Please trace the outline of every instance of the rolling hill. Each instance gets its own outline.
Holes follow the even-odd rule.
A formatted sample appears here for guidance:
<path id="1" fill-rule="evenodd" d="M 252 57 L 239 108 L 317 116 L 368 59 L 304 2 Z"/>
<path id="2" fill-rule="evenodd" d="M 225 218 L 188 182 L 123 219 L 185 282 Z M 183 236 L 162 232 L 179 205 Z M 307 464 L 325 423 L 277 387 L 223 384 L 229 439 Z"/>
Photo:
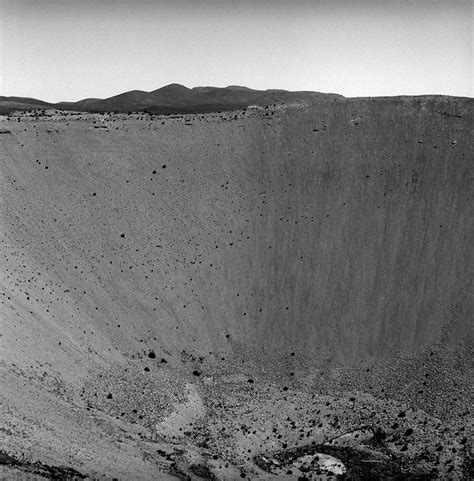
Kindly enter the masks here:
<path id="1" fill-rule="evenodd" d="M 326 99 L 343 98 L 336 94 L 326 94 L 315 92 L 293 92 L 282 90 L 254 90 L 246 87 L 232 86 L 223 88 L 213 87 L 196 87 L 191 89 L 178 84 L 171 84 L 150 92 L 135 90 L 127 92 L 105 99 L 86 99 L 75 102 L 61 102 L 54 104 L 28 98 L 14 97 L 0 97 L 0 113 L 7 113 L 17 110 L 28 110 L 46 108 L 54 108 L 64 110 L 92 112 L 127 112 L 146 111 L 154 113 L 203 113 L 241 109 L 254 105 L 264 106 L 269 104 L 287 102 L 311 102 Z"/>

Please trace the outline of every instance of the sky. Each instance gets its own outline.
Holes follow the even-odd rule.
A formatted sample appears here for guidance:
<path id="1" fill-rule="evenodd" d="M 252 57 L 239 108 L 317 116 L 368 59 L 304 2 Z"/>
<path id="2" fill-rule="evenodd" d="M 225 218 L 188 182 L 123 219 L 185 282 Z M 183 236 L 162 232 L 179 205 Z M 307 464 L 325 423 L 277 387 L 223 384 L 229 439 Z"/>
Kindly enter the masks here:
<path id="1" fill-rule="evenodd" d="M 275 88 L 339 93 L 348 97 L 365 96 L 439 94 L 473 97 L 473 27 L 473 0 L 234 0 L 0 0 L 0 95 L 32 97 L 52 102 L 73 101 L 93 97 L 105 98 L 134 89 L 150 91 L 171 83 L 179 83 L 188 87 L 242 85 L 257 89 Z"/>

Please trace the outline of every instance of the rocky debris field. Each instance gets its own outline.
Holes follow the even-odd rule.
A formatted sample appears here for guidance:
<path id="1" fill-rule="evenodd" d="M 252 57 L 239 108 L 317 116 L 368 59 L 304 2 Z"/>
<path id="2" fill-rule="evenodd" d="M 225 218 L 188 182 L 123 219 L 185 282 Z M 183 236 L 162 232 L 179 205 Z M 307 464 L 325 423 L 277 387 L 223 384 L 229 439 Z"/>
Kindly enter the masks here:
<path id="1" fill-rule="evenodd" d="M 134 360 L 91 370 L 81 389 L 58 382 L 54 375 L 34 377 L 16 369 L 17 382 L 22 381 L 25 396 L 37 395 L 34 400 L 36 416 L 26 410 L 23 416 L 8 392 L 2 393 L 3 422 L 0 434 L 4 451 L 0 463 L 8 479 L 18 472 L 36 479 L 125 479 L 124 464 L 136 465 L 137 479 L 150 479 L 158 473 L 165 479 L 312 479 L 468 479 L 472 474 L 472 427 L 469 414 L 472 397 L 467 390 L 446 393 L 433 374 L 431 393 L 444 403 L 452 396 L 458 396 L 458 412 L 435 411 L 430 402 L 423 404 L 419 399 L 409 397 L 412 386 L 399 384 L 398 400 L 388 397 L 384 386 L 390 385 L 393 362 L 371 366 L 377 373 L 380 383 L 377 387 L 369 385 L 366 378 L 345 368 L 310 367 L 300 352 L 264 357 L 257 363 L 258 353 L 239 355 L 236 347 L 236 354 L 221 364 L 211 358 L 189 356 L 187 362 L 172 367 L 153 357 L 144 365 Z M 426 352 L 427 357 L 397 360 L 412 366 L 419 364 L 436 373 L 436 362 L 428 365 L 426 359 L 436 359 L 437 354 Z M 34 445 L 36 437 L 44 442 L 47 431 L 55 436 L 39 459 Z M 109 474 L 104 476 L 94 460 L 102 451 Z M 451 369 L 450 374 L 460 387 L 463 376 Z M 340 379 L 352 379 L 351 387 Z M 443 366 L 446 374 L 449 367 L 446 362 Z M 359 370 L 367 374 L 367 367 Z"/>
<path id="2" fill-rule="evenodd" d="M 411 366 L 423 366 L 431 375 L 431 396 L 438 396 L 436 405 L 448 403 L 451 396 L 458 396 L 458 412 L 433 409 L 434 402 L 411 395 L 412 386 L 393 378 L 393 363 L 358 369 L 366 374 L 376 372 L 379 381 L 371 386 L 366 377 L 346 369 L 304 370 L 298 352 L 280 359 L 281 370 L 275 370 L 276 359 L 256 362 L 252 355 L 228 359 L 224 367 L 205 359 L 172 368 L 158 362 L 147 370 L 131 364 L 97 372 L 90 377 L 80 394 L 88 409 L 98 410 L 132 424 L 146 428 L 140 436 L 149 442 L 161 444 L 155 454 L 168 462 L 166 472 L 184 479 L 265 479 L 269 477 L 295 479 L 325 479 L 329 477 L 345 479 L 462 479 L 469 475 L 472 426 L 468 425 L 470 396 L 467 389 L 445 392 L 436 371 L 438 353 L 427 352 L 425 358 L 397 360 Z M 458 387 L 463 383 L 461 375 L 451 368 L 450 378 Z M 392 397 L 387 385 L 393 387 L 395 382 L 399 386 L 397 396 Z M 448 362 L 443 363 L 444 376 L 448 375 Z"/>

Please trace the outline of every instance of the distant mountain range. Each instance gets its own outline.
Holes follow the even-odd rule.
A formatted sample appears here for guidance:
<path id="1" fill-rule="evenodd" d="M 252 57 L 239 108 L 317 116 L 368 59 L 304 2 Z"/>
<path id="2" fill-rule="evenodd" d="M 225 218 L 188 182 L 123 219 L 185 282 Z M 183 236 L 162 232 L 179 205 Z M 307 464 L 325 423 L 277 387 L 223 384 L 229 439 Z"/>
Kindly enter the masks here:
<path id="1" fill-rule="evenodd" d="M 161 114 L 172 113 L 203 113 L 241 109 L 253 105 L 264 106 L 270 104 L 286 102 L 329 100 L 344 97 L 337 94 L 307 91 L 265 90 L 256 90 L 241 86 L 229 86 L 224 88 L 214 87 L 196 87 L 191 89 L 179 84 L 171 84 L 150 92 L 134 90 L 117 95 L 106 99 L 90 98 L 74 102 L 68 102 L 50 103 L 31 98 L 17 97 L 0 97 L 0 113 L 9 113 L 16 110 L 55 109 L 90 112 L 131 112 L 144 111 Z"/>

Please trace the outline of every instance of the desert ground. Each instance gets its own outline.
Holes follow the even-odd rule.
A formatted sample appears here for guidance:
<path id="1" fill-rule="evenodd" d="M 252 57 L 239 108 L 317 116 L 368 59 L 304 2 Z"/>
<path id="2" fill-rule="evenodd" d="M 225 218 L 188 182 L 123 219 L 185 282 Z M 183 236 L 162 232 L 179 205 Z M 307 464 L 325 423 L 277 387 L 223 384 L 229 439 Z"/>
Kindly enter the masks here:
<path id="1" fill-rule="evenodd" d="M 9 113 L 0 118 L 0 479 L 98 479 L 102 480 L 211 479 L 472 479 L 472 321 L 474 100 L 468 98 L 420 97 L 347 99 L 281 104 L 210 114 L 89 113 L 42 110 Z"/>

